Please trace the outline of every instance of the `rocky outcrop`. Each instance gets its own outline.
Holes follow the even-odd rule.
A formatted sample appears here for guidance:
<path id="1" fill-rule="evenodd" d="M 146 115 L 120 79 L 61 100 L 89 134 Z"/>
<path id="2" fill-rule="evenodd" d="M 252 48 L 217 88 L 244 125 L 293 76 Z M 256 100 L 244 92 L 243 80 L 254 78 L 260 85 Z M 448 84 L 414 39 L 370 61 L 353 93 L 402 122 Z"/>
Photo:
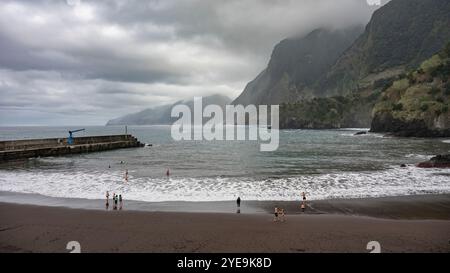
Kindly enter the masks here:
<path id="1" fill-rule="evenodd" d="M 418 164 L 417 167 L 424 168 L 450 168 L 450 154 L 447 154 L 443 155 L 438 155 L 432 158 L 428 161 L 424 162 Z"/>
<path id="2" fill-rule="evenodd" d="M 403 137 L 450 137 L 450 128 L 442 129 L 429 127 L 424 120 L 418 120 L 418 119 L 407 121 L 394 118 L 390 113 L 386 113 L 382 114 L 378 114 L 373 118 L 370 132 L 384 133 L 388 133 L 391 135 Z"/>

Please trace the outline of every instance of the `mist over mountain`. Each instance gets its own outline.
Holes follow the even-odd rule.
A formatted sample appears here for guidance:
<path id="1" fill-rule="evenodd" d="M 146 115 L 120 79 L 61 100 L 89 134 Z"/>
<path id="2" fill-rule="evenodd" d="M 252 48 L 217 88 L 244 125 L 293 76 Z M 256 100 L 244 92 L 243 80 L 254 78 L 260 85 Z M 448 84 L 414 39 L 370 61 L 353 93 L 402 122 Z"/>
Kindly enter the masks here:
<path id="1" fill-rule="evenodd" d="M 283 40 L 274 49 L 267 68 L 248 84 L 242 93 L 233 103 L 238 104 L 280 104 L 280 128 L 330 128 L 353 127 L 369 127 L 372 122 L 372 110 L 382 95 L 391 84 L 416 68 L 443 48 L 450 39 L 450 0 L 392 0 L 375 11 L 370 21 L 364 29 L 356 27 L 338 31 L 318 29 L 303 37 Z"/>
<path id="2" fill-rule="evenodd" d="M 353 42 L 364 30 L 362 25 L 340 30 L 316 29 L 304 37 L 285 39 L 275 46 L 267 68 L 260 73 L 254 80 L 248 83 L 241 95 L 232 103 L 236 104 L 276 104 L 307 98 L 311 98 L 314 94 L 313 90 L 309 88 L 334 64 L 342 52 L 352 44 Z"/>
<path id="3" fill-rule="evenodd" d="M 394 0 L 375 11 L 363 34 L 356 40 L 350 48 L 345 51 L 316 87 L 319 94 L 323 96 L 348 94 L 352 91 L 359 90 L 369 87 L 377 80 L 399 75 L 408 70 L 414 69 L 424 61 L 443 48 L 450 39 L 450 1 L 444 0 Z"/>
<path id="4" fill-rule="evenodd" d="M 193 112 L 194 103 L 192 99 L 190 100 L 182 100 L 175 103 L 156 107 L 143 110 L 139 112 L 130 114 L 114 119 L 108 121 L 106 125 L 163 125 L 172 124 L 179 118 L 171 118 L 171 112 L 172 108 L 176 105 L 183 104 L 188 106 L 191 110 Z M 218 105 L 224 110 L 225 106 L 231 102 L 231 99 L 225 96 L 216 94 L 209 96 L 203 98 L 203 107 L 213 104 Z"/>

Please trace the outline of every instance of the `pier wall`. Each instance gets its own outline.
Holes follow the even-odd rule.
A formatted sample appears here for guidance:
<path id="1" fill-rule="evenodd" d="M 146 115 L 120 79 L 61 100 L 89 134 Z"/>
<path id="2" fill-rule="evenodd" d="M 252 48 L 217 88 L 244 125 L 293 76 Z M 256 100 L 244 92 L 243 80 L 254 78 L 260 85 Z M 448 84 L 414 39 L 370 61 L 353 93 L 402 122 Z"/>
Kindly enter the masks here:
<path id="1" fill-rule="evenodd" d="M 145 146 L 132 135 L 107 135 L 103 136 L 97 136 L 75 137 L 72 145 L 67 145 L 67 138 L 34 139 L 24 140 L 0 141 L 0 161 L 6 161 L 38 157 L 55 156 L 59 156 L 71 154 L 94 152 L 125 148 L 140 147 Z"/>

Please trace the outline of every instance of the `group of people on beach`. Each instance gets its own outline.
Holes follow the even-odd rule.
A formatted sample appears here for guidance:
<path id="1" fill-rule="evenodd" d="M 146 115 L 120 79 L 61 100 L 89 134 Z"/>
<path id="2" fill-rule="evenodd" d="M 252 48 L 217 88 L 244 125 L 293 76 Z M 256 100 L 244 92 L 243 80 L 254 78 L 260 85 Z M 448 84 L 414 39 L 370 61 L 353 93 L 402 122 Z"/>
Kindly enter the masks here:
<path id="1" fill-rule="evenodd" d="M 275 207 L 274 212 L 274 217 L 273 221 L 276 222 L 280 221 L 283 222 L 286 220 L 285 217 L 286 214 L 284 209 L 283 208 Z M 301 194 L 302 201 L 300 207 L 303 213 L 305 212 L 306 206 L 306 194 L 307 193 L 303 192 Z M 239 196 L 236 201 L 237 209 L 237 213 L 240 213 L 241 199 Z"/>
<path id="2" fill-rule="evenodd" d="M 117 195 L 118 194 L 113 193 L 112 200 L 113 206 L 113 210 L 118 210 L 116 209 L 122 210 L 123 206 L 123 199 L 121 194 Z M 108 190 L 106 193 L 106 208 L 108 211 L 109 207 L 109 197 L 110 195 Z"/>
<path id="3" fill-rule="evenodd" d="M 112 200 L 113 206 L 113 210 L 118 210 L 116 209 L 122 210 L 123 206 L 123 201 L 122 196 L 121 194 L 117 195 L 114 193 L 113 192 Z M 106 193 L 106 208 L 108 211 L 109 207 L 109 199 L 110 195 L 108 190 Z M 124 181 L 127 182 L 129 181 L 129 176 L 128 169 L 125 170 Z M 168 167 L 166 171 L 166 176 L 169 177 L 170 175 L 170 170 Z M 124 161 L 120 161 L 120 164 L 124 164 L 125 163 Z M 108 168 L 111 168 L 111 165 L 109 165 Z"/>
<path id="4" fill-rule="evenodd" d="M 285 210 L 281 208 L 275 207 L 274 216 L 274 217 L 273 221 L 276 222 L 280 221 L 283 222 L 285 221 Z M 304 192 L 301 193 L 302 199 L 302 201 L 300 207 L 303 213 L 305 212 L 306 206 L 306 193 Z"/>

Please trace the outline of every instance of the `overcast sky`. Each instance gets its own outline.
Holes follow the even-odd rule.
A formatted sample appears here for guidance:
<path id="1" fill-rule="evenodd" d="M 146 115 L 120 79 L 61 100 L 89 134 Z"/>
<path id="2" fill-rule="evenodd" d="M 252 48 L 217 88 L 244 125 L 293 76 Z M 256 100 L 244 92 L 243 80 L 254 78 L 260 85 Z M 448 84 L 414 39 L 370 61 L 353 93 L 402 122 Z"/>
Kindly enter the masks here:
<path id="1" fill-rule="evenodd" d="M 273 0 L 217 1 L 207 0 L 179 1 L 111 0 L 107 1 L 69 0 L 1 0 L 0 9 L 0 125 L 87 125 L 104 124 L 109 119 L 157 105 L 174 102 L 179 99 L 188 99 L 195 95 L 222 94 L 235 99 L 247 84 L 267 65 L 273 45 L 286 37 L 304 35 L 318 27 L 342 28 L 351 25 L 367 23 L 374 9 L 368 7 L 366 0 Z M 374 4 L 378 0 L 368 0 Z"/>

